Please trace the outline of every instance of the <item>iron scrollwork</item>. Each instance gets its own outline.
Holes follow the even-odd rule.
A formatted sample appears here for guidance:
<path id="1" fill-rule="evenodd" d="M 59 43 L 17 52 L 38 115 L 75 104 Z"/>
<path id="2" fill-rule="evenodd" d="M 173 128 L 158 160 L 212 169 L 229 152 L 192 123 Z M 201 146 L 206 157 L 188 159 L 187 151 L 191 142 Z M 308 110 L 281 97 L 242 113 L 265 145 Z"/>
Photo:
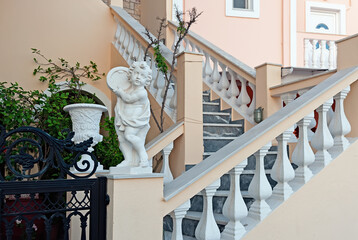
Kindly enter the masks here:
<path id="1" fill-rule="evenodd" d="M 94 154 L 87 151 L 93 142 L 92 138 L 77 144 L 73 143 L 74 132 L 69 132 L 65 140 L 61 140 L 57 139 L 40 129 L 29 126 L 20 127 L 16 129 L 7 132 L 4 126 L 0 126 L 0 156 L 8 169 L 9 173 L 13 174 L 13 179 L 17 180 L 26 179 L 31 179 L 43 176 L 49 169 L 57 169 L 59 173 L 57 178 L 62 179 L 67 175 L 73 178 L 88 178 L 94 174 L 98 166 L 98 162 Z M 83 154 L 88 154 L 93 159 L 93 168 L 90 170 L 91 164 L 89 161 L 83 160 L 81 166 L 77 165 Z M 72 157 L 65 161 L 63 154 L 66 153 L 72 154 Z M 76 170 L 76 172 L 84 174 L 78 175 L 74 174 L 70 169 Z M 0 181 L 5 181 L 4 177 L 0 172 Z M 40 163 L 41 168 L 37 167 Z"/>

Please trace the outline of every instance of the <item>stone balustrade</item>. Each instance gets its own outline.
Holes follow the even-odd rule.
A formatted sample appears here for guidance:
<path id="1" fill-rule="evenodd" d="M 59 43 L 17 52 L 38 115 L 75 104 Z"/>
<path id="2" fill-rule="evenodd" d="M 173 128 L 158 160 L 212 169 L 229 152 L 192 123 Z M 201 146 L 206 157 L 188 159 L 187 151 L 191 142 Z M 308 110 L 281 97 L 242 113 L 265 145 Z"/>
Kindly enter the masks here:
<path id="1" fill-rule="evenodd" d="M 204 55 L 203 68 L 203 79 L 204 83 L 232 108 L 236 111 L 252 124 L 254 124 L 253 113 L 256 107 L 255 102 L 256 97 L 255 76 L 255 71 L 230 55 L 194 33 L 189 32 L 179 50 L 182 51 L 202 53 Z M 176 30 L 176 26 L 174 22 L 169 22 L 169 27 L 171 28 L 174 39 L 172 49 L 174 49 L 174 43 L 177 41 L 178 37 Z"/>
<path id="2" fill-rule="evenodd" d="M 264 166 L 265 157 L 271 145 L 271 142 L 263 146 L 254 153 L 256 160 L 256 168 L 253 179 L 250 184 L 248 192 L 254 200 L 248 211 L 240 191 L 240 175 L 247 164 L 246 159 L 229 171 L 231 181 L 230 192 L 223 209 L 223 215 L 228 218 L 228 223 L 219 237 L 217 225 L 213 225 L 213 211 L 211 201 L 217 187 L 215 184 L 210 185 L 201 192 L 204 197 L 204 212 L 200 221 L 195 235 L 197 239 L 216 239 L 235 240 L 240 239 L 255 226 L 264 219 L 276 208 L 288 199 L 296 191 L 306 183 L 316 174 L 326 166 L 337 156 L 345 150 L 350 144 L 345 136 L 350 132 L 350 125 L 344 113 L 344 101 L 350 89 L 348 86 L 328 100 L 323 102 L 316 110 L 319 115 L 317 123 L 317 127 L 310 142 L 308 135 L 309 128 L 314 121 L 313 110 L 296 123 L 299 129 L 297 143 L 291 156 L 288 153 L 288 143 L 293 131 L 292 127 L 284 131 L 275 138 L 278 145 L 277 158 L 270 174 L 271 179 L 277 182 L 273 189 L 270 183 Z M 293 97 L 295 93 L 286 94 L 282 96 L 282 101 L 287 103 L 280 112 L 286 108 L 293 108 L 298 106 L 304 101 L 306 101 L 315 95 L 321 84 L 310 91 L 300 91 L 301 95 L 297 98 Z M 333 114 L 330 123 L 327 120 L 327 113 L 332 110 Z M 182 235 L 178 236 L 173 235 L 173 239 L 182 239 Z M 335 106 L 333 111 L 332 109 L 333 99 L 335 100 Z M 294 169 L 291 162 L 295 163 L 298 167 Z M 175 234 L 178 235 L 178 230 L 174 229 Z M 312 147 L 316 150 L 316 154 L 314 154 Z M 335 79 L 331 77 L 331 82 Z M 179 220 L 174 219 L 175 223 Z M 178 227 L 176 223 L 175 228 Z"/>
<path id="3" fill-rule="evenodd" d="M 146 49 L 149 43 L 149 39 L 145 35 L 145 28 L 137 22 L 126 12 L 122 8 L 113 7 L 115 13 L 114 17 L 117 24 L 117 28 L 114 36 L 113 45 L 129 66 L 135 61 L 143 61 L 145 56 Z M 167 84 L 169 84 L 168 92 L 166 97 L 164 110 L 171 119 L 176 123 L 176 116 L 177 108 L 176 101 L 177 103 L 176 79 L 174 75 L 172 82 L 168 83 L 163 73 L 157 68 L 154 56 L 154 51 L 151 47 L 148 51 L 146 59 L 147 64 L 151 67 L 153 80 L 150 86 L 146 87 L 161 106 L 162 104 Z M 172 54 L 170 50 L 164 45 L 162 45 L 163 55 L 167 62 L 171 63 Z M 168 64 L 168 65 L 170 69 L 170 64 Z"/>
<path id="4" fill-rule="evenodd" d="M 328 40 L 308 39 L 304 39 L 304 67 L 310 68 L 333 69 L 337 68 L 337 48 L 335 42 L 336 41 Z"/>

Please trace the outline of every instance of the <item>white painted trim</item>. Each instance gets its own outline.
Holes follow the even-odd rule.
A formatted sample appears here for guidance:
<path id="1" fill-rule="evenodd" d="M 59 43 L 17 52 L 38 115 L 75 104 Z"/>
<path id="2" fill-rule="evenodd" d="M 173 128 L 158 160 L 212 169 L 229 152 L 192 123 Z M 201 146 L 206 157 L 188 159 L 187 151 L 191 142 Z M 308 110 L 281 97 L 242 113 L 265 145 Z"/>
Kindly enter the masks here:
<path id="1" fill-rule="evenodd" d="M 342 34 L 342 35 L 346 34 L 346 6 L 343 4 L 335 4 L 319 2 L 311 2 L 307 1 L 306 4 L 306 32 L 308 32 L 309 27 L 309 23 L 308 19 L 310 18 L 310 13 L 312 9 L 335 12 L 339 13 L 339 22 L 340 20 L 339 30 L 338 34 Z"/>
<path id="2" fill-rule="evenodd" d="M 259 18 L 260 16 L 260 0 L 250 0 L 252 4 L 252 9 L 245 9 L 233 8 L 233 0 L 226 0 L 226 16 L 242 17 L 253 18 Z"/>
<path id="3" fill-rule="evenodd" d="M 107 107 L 109 117 L 111 117 L 111 113 L 112 105 L 110 100 L 103 92 L 91 85 L 87 84 L 83 86 L 82 85 L 82 90 L 89 93 L 94 93 L 99 100 Z M 59 82 L 55 84 L 60 87 L 60 91 L 69 90 L 68 86 L 67 86 L 66 82 Z M 47 95 L 50 96 L 51 94 L 51 92 L 47 89 L 43 92 Z"/>
<path id="4" fill-rule="evenodd" d="M 291 0 L 290 5 L 290 66 L 294 67 L 297 66 L 297 11 L 296 13 L 297 5 L 297 1 L 295 0 Z"/>

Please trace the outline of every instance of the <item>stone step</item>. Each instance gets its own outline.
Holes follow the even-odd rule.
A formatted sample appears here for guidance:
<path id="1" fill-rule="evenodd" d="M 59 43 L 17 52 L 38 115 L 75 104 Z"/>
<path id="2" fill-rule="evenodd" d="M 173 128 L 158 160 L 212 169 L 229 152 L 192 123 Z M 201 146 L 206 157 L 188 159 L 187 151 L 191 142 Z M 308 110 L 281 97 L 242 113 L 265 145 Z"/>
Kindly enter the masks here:
<path id="1" fill-rule="evenodd" d="M 203 92 L 203 96 L 202 94 L 203 98 L 202 97 L 203 101 L 204 102 L 210 102 L 210 93 L 206 92 Z"/>
<path id="2" fill-rule="evenodd" d="M 230 123 L 231 117 L 230 113 L 224 112 L 203 112 L 203 122 L 206 123 Z"/>
<path id="3" fill-rule="evenodd" d="M 220 103 L 218 102 L 203 102 L 203 112 L 220 112 Z"/>
<path id="4" fill-rule="evenodd" d="M 205 136 L 203 137 L 204 147 L 204 152 L 215 152 L 217 151 L 232 141 L 236 139 L 236 137 L 213 137 Z"/>
<path id="5" fill-rule="evenodd" d="M 237 137 L 243 134 L 243 124 L 241 123 L 233 124 L 235 123 L 203 123 L 203 131 L 204 137 L 217 137 L 221 136 L 226 137 Z"/>

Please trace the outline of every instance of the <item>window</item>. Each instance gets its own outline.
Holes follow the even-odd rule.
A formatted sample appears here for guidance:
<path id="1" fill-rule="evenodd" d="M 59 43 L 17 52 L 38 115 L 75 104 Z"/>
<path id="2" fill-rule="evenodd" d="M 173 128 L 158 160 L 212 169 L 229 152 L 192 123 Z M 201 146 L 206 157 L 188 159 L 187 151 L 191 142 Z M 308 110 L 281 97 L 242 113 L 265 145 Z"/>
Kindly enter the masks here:
<path id="1" fill-rule="evenodd" d="M 345 34 L 346 30 L 346 10 L 345 5 L 338 4 L 334 4 L 318 2 L 306 2 L 306 31 L 311 32 L 331 34 Z"/>
<path id="2" fill-rule="evenodd" d="M 245 9 L 249 9 L 248 4 L 249 6 L 248 2 L 250 1 L 246 0 L 233 0 L 233 8 L 236 9 L 234 8 Z"/>
<path id="3" fill-rule="evenodd" d="M 260 12 L 260 0 L 226 0 L 226 16 L 242 17 L 255 18 L 259 18 Z"/>

